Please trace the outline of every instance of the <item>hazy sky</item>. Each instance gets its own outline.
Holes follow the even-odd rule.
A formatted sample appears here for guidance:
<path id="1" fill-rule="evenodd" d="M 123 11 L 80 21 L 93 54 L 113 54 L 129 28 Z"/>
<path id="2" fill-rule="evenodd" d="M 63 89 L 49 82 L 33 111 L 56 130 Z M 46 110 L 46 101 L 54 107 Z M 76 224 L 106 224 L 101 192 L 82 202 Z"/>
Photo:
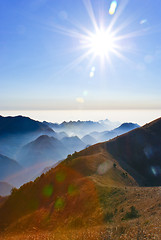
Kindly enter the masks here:
<path id="1" fill-rule="evenodd" d="M 157 109 L 161 108 L 161 10 L 161 0 L 118 0 L 116 10 L 114 14 L 110 15 L 109 11 L 112 0 L 90 0 L 76 0 L 0 0 L 0 110 L 15 110 L 68 109 L 136 109 Z M 111 27 L 110 34 L 114 34 L 117 49 L 109 49 L 108 54 L 108 59 L 103 62 L 100 56 L 93 57 L 96 52 L 87 55 L 87 52 L 92 49 L 84 45 L 84 39 L 90 35 L 96 33 L 95 25 L 104 29 Z"/>

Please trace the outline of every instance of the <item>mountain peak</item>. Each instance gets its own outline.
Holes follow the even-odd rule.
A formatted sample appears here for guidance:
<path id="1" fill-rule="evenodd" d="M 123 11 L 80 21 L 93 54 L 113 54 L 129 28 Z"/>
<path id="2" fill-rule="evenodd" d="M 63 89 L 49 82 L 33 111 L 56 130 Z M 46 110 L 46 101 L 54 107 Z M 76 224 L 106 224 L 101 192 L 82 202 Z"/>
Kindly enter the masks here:
<path id="1" fill-rule="evenodd" d="M 38 121 L 33 120 L 28 117 L 26 117 L 19 115 L 20 116 L 10 117 L 12 116 L 6 117 L 0 117 L 0 134 L 20 134 L 34 132 L 43 131 L 50 132 L 54 132 L 50 127 Z"/>
<path id="2" fill-rule="evenodd" d="M 134 128 L 139 127 L 141 127 L 139 125 L 135 123 L 128 122 L 126 123 L 121 124 L 119 128 L 130 128 L 133 127 L 131 128 L 136 127 Z"/>

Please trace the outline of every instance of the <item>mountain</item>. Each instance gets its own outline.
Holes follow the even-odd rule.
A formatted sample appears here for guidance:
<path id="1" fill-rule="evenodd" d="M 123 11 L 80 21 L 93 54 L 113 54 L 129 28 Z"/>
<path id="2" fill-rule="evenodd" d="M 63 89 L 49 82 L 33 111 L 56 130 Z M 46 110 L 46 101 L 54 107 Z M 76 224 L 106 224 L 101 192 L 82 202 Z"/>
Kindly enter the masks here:
<path id="1" fill-rule="evenodd" d="M 16 159 L 16 155 L 19 148 L 31 141 L 32 141 L 42 134 L 46 134 L 54 137 L 56 134 L 53 130 L 41 122 L 35 121 L 27 117 L 20 116 L 14 117 L 4 117 L 0 116 L 0 153 Z"/>
<path id="2" fill-rule="evenodd" d="M 124 169 L 128 171 L 137 181 L 141 185 L 153 186 L 157 186 L 161 185 L 161 160 L 160 162 L 161 154 L 161 118 L 160 118 L 140 128 L 138 128 L 130 132 L 112 140 L 106 143 L 105 142 L 105 147 L 108 152 L 122 165 Z"/>
<path id="3" fill-rule="evenodd" d="M 77 136 L 72 136 L 74 137 L 65 137 L 62 139 L 61 140 L 61 141 L 66 148 L 68 148 L 69 152 L 69 153 L 73 153 L 73 152 L 82 150 L 83 149 L 86 147 L 86 144 L 80 140 Z"/>
<path id="4" fill-rule="evenodd" d="M 102 135 L 100 140 L 102 141 L 106 141 L 120 135 L 130 131 L 136 128 L 141 127 L 137 124 L 131 123 L 123 123 L 121 126 L 113 130 L 108 132 L 104 132 Z"/>
<path id="5" fill-rule="evenodd" d="M 65 137 L 70 137 L 64 132 L 56 132 L 56 137 L 59 141 L 60 140 Z"/>
<path id="6" fill-rule="evenodd" d="M 89 135 L 85 135 L 82 139 L 81 137 L 81 141 L 85 143 L 87 145 L 92 145 L 96 143 L 97 143 L 96 139 L 88 134 Z"/>
<path id="7" fill-rule="evenodd" d="M 58 161 L 52 165 L 49 166 L 44 168 L 43 170 L 36 175 L 33 175 L 35 176 L 31 179 L 30 180 L 34 181 L 35 179 L 39 177 L 43 174 L 44 174 L 50 170 L 50 169 L 54 168 L 63 161 L 61 160 L 59 161 Z"/>
<path id="8" fill-rule="evenodd" d="M 123 123 L 122 125 L 117 128 L 114 129 L 110 131 L 98 132 L 93 132 L 89 134 L 96 139 L 98 143 L 99 142 L 108 141 L 108 140 L 121 135 L 134 129 L 140 127 L 138 124 L 130 123 Z"/>
<path id="9" fill-rule="evenodd" d="M 43 135 L 39 137 L 34 141 L 29 143 L 23 147 L 21 149 L 17 157 L 18 160 L 24 167 L 37 166 L 38 169 L 41 165 L 41 169 L 42 168 L 49 166 L 55 162 L 63 159 L 67 156 L 68 152 L 67 148 L 62 144 L 62 142 L 53 137 L 50 137 L 46 135 Z"/>
<path id="10" fill-rule="evenodd" d="M 124 178 L 122 174 L 124 170 L 113 167 L 113 162 L 107 158 L 108 156 L 102 153 L 100 149 L 96 145 L 96 151 L 94 154 L 93 145 L 91 150 L 87 149 L 79 153 L 75 153 L 57 166 L 45 174 L 43 174 L 33 182 L 29 182 L 13 192 L 0 209 L 0 229 L 2 230 L 7 227 L 8 231 L 26 231 L 26 229 L 40 229 L 51 230 L 62 227 L 70 227 L 68 228 L 85 226 L 87 227 L 95 225 L 102 222 L 104 212 L 100 204 L 100 200 L 103 196 L 101 192 L 103 185 L 107 192 L 104 197 L 109 205 L 111 209 L 115 206 L 111 205 L 109 200 L 110 196 L 118 196 L 115 198 L 120 198 L 120 194 L 124 194 L 124 190 L 117 190 L 116 186 L 137 186 L 136 182 L 129 175 L 129 178 Z M 19 203 L 18 208 L 15 208 L 17 202 Z M 7 210 L 11 214 L 6 214 Z"/>
<path id="11" fill-rule="evenodd" d="M 125 132 L 123 131 L 130 131 L 136 128 L 137 128 L 141 127 L 137 124 L 133 123 L 123 123 L 123 124 L 118 127 L 119 128 L 113 129 L 116 131 L 121 134 Z"/>
<path id="12" fill-rule="evenodd" d="M 105 127 L 107 131 L 108 130 L 109 131 L 114 129 L 120 126 L 121 124 L 121 123 L 117 121 L 118 122 L 113 122 L 108 119 L 104 119 L 106 120 L 100 120 L 99 123 Z"/>
<path id="13" fill-rule="evenodd" d="M 5 196 L 10 195 L 11 191 L 13 187 L 14 186 L 12 186 L 9 184 L 5 182 L 0 182 L 0 196 Z"/>
<path id="14" fill-rule="evenodd" d="M 1 231 L 6 230 L 5 232 L 16 232 L 23 233 L 29 230 L 30 235 L 35 228 L 38 235 L 39 230 L 53 234 L 61 233 L 62 238 L 69 233 L 69 239 L 72 239 L 70 234 L 75 228 L 75 233 L 80 234 L 78 237 L 73 237 L 73 239 L 79 239 L 89 233 L 88 239 L 103 239 L 120 239 L 120 235 L 123 239 L 148 239 L 156 237 L 158 240 L 160 235 L 159 228 L 161 221 L 160 217 L 161 209 L 160 187 L 150 187 L 151 186 L 160 186 L 161 180 L 161 164 L 160 160 L 161 156 L 161 118 L 142 127 L 135 129 L 130 132 L 120 136 L 107 142 L 97 144 L 83 150 L 70 156 L 54 168 L 43 174 L 33 182 L 30 182 L 24 185 L 18 190 L 13 191 L 0 208 L 0 227 Z M 18 202 L 18 208 L 15 207 Z M 148 187 L 144 187 L 145 183 Z M 97 238 L 92 237 L 96 235 Z"/>
<path id="15" fill-rule="evenodd" d="M 12 117 L 6 117 L 0 116 L 0 136 L 10 134 L 20 134 L 34 132 L 53 132 L 53 130 L 44 124 L 40 122 L 33 120 L 27 117 L 20 116 Z"/>
<path id="16" fill-rule="evenodd" d="M 22 170 L 22 167 L 14 160 L 0 154 L 0 181 L 8 180 L 6 179 L 9 178 L 11 176 L 16 174 Z"/>
<path id="17" fill-rule="evenodd" d="M 44 123 L 48 126 L 54 130 L 58 132 L 63 131 L 69 135 L 70 136 L 75 136 L 82 137 L 87 134 L 93 131 L 102 131 L 107 130 L 107 127 L 106 127 L 98 122 L 88 121 L 82 121 L 78 120 L 80 121 L 74 121 L 66 122 L 64 121 L 63 123 L 59 124 L 54 123 L 42 122 Z"/>

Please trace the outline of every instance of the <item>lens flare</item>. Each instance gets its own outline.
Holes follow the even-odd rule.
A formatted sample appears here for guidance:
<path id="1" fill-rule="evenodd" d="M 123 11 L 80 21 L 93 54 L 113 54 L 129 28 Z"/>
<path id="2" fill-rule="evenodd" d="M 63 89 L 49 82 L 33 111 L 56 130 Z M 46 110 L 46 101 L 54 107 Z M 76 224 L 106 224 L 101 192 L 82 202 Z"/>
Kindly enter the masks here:
<path id="1" fill-rule="evenodd" d="M 94 77 L 94 72 L 91 71 L 89 75 L 91 79 L 92 78 Z"/>
<path id="2" fill-rule="evenodd" d="M 117 1 L 112 1 L 111 6 L 110 4 L 109 14 L 112 15 L 116 12 L 117 6 Z"/>
<path id="3" fill-rule="evenodd" d="M 66 177 L 66 176 L 64 172 L 57 172 L 56 174 L 56 178 L 57 182 L 61 182 L 60 183 L 64 181 Z"/>
<path id="4" fill-rule="evenodd" d="M 140 22 L 141 25 L 147 23 L 147 19 L 142 19 Z"/>
<path id="5" fill-rule="evenodd" d="M 60 197 L 59 199 L 58 197 L 54 205 L 55 209 L 58 210 L 58 211 L 63 209 L 65 205 L 65 203 L 64 199 Z"/>
<path id="6" fill-rule="evenodd" d="M 77 193 L 77 189 L 76 186 L 71 184 L 71 185 L 68 186 L 68 194 L 72 196 L 76 194 Z"/>
<path id="7" fill-rule="evenodd" d="M 46 185 L 43 189 L 43 195 L 46 197 L 50 197 L 52 195 L 53 191 L 53 186 L 51 185 Z"/>
<path id="8" fill-rule="evenodd" d="M 83 104 L 85 102 L 83 98 L 82 97 L 78 97 L 77 99 L 76 97 L 76 102 Z"/>
<path id="9" fill-rule="evenodd" d="M 94 65 L 91 69 L 90 74 L 89 73 L 90 78 L 93 78 L 95 74 L 95 69 Z"/>

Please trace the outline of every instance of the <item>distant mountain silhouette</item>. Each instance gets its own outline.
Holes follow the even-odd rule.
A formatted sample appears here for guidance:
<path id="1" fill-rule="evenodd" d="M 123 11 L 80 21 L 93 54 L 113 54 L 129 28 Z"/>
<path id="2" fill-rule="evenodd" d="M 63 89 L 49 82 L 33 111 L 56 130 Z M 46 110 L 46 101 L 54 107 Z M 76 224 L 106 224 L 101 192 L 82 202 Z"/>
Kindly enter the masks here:
<path id="1" fill-rule="evenodd" d="M 57 135 L 56 136 L 57 139 L 60 140 L 65 137 L 70 137 L 66 134 L 68 133 L 62 132 L 56 132 Z"/>
<path id="2" fill-rule="evenodd" d="M 120 135 L 130 131 L 136 128 L 141 127 L 137 124 L 131 123 L 123 123 L 122 125 L 117 128 L 114 129 L 110 131 L 98 132 L 93 132 L 89 134 L 94 137 L 97 141 L 98 142 L 108 141 L 108 140 L 116 137 Z"/>
<path id="3" fill-rule="evenodd" d="M 62 142 L 53 137 L 50 137 L 46 135 L 43 135 L 39 137 L 34 141 L 29 143 L 22 148 L 19 153 L 17 158 L 20 163 L 24 166 L 27 167 L 35 165 L 37 165 L 37 167 L 38 169 L 41 165 L 41 168 L 44 168 L 45 166 L 49 166 L 55 162 L 63 159 L 67 156 L 68 152 L 67 148 L 62 144 Z"/>
<path id="4" fill-rule="evenodd" d="M 9 184 L 5 182 L 0 182 L 0 196 L 5 196 L 10 195 L 11 191 L 11 189 L 14 187 Z"/>
<path id="5" fill-rule="evenodd" d="M 12 175 L 16 174 L 17 173 L 22 170 L 22 167 L 14 160 L 0 154 L 0 181 L 3 181 Z"/>
<path id="6" fill-rule="evenodd" d="M 12 117 L 4 117 L 0 116 L 0 136 L 8 134 L 19 134 L 42 131 L 53 132 L 51 128 L 50 128 L 46 125 L 42 123 L 31 119 L 27 117 L 20 116 Z"/>
<path id="7" fill-rule="evenodd" d="M 67 133 L 70 136 L 75 136 L 82 137 L 90 132 L 95 131 L 103 131 L 108 129 L 108 127 L 99 123 L 100 122 L 86 121 L 82 121 L 78 120 L 80 121 L 74 121 L 66 122 L 64 121 L 63 123 L 59 124 L 54 123 L 42 122 L 44 123 L 48 126 L 52 128 L 54 130 L 60 132 L 58 131 L 63 131 Z"/>
<path id="8" fill-rule="evenodd" d="M 80 140 L 77 136 L 72 136 L 74 137 L 66 137 L 61 140 L 61 141 L 66 148 L 68 148 L 70 154 L 71 153 L 72 153 L 76 151 L 79 151 L 86 147 L 86 144 Z"/>
<path id="9" fill-rule="evenodd" d="M 34 176 L 31 180 L 33 181 L 37 178 L 41 176 L 41 175 L 46 173 L 47 172 L 51 169 L 54 168 L 62 162 L 64 160 L 59 160 L 61 161 L 58 161 L 52 165 L 44 168 L 42 171 L 35 175 Z"/>
<path id="10" fill-rule="evenodd" d="M 114 129 L 120 126 L 121 124 L 121 123 L 117 121 L 117 122 L 110 121 L 109 119 L 107 119 L 103 120 L 97 121 L 106 128 L 106 130 L 108 130 L 109 131 Z"/>
<path id="11" fill-rule="evenodd" d="M 45 134 L 50 135 L 54 137 L 56 134 L 53 130 L 46 125 L 40 122 L 36 121 L 33 120 L 27 117 L 20 116 L 14 117 L 4 117 L 0 116 L 0 152 L 1 154 L 6 155 L 12 158 L 16 158 L 16 154 L 19 148 L 23 145 L 35 139 L 39 136 L 43 134 Z"/>
<path id="12" fill-rule="evenodd" d="M 92 145 L 96 143 L 97 143 L 96 139 L 88 134 L 89 135 L 85 135 L 82 139 L 81 137 L 81 141 L 82 141 L 87 145 Z"/>

